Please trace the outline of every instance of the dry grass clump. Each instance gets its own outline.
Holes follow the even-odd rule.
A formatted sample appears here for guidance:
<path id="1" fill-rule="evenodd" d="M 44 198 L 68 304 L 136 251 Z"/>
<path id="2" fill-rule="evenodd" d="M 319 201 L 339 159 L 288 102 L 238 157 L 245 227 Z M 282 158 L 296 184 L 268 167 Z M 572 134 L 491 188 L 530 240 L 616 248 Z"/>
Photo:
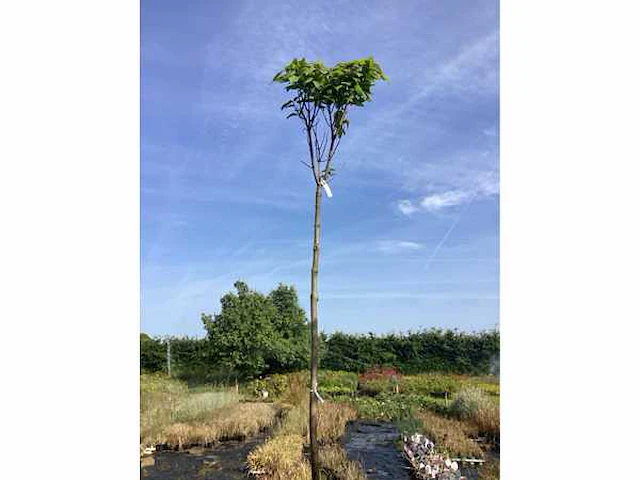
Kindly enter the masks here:
<path id="1" fill-rule="evenodd" d="M 463 422 L 442 417 L 431 412 L 426 411 L 419 414 L 419 418 L 423 422 L 425 435 L 435 443 L 436 447 L 452 456 L 473 457 L 483 457 L 483 452 L 479 445 L 469 437 L 477 433 L 473 427 Z"/>
<path id="2" fill-rule="evenodd" d="M 227 439 L 241 439 L 255 435 L 274 424 L 279 413 L 279 408 L 273 404 L 259 403 L 242 403 L 223 407 L 211 412 L 208 420 L 189 423 L 181 422 L 170 425 L 163 432 L 161 444 L 165 442 L 168 446 L 182 448 L 189 445 L 205 445 Z"/>
<path id="3" fill-rule="evenodd" d="M 460 419 L 468 421 L 476 425 L 480 433 L 484 435 L 488 435 L 494 439 L 499 439 L 500 433 L 500 417 L 499 404 L 480 388 L 474 387 L 465 387 L 460 391 L 451 405 L 451 413 Z"/>
<path id="4" fill-rule="evenodd" d="M 351 405 L 326 402 L 318 405 L 318 441 L 323 444 L 335 442 L 344 435 L 347 421 L 357 419 L 357 410 Z M 307 403 L 302 403 L 288 409 L 285 419 L 280 428 L 278 433 L 289 434 L 297 434 L 303 437 L 308 441 L 309 409 Z"/>
<path id="5" fill-rule="evenodd" d="M 252 472 L 259 478 L 274 480 L 307 480 L 311 479 L 311 471 L 309 463 L 304 457 L 303 448 L 303 437 L 296 434 L 285 434 L 275 436 L 262 445 L 253 450 L 248 457 L 248 463 Z"/>
<path id="6" fill-rule="evenodd" d="M 303 403 L 293 406 L 288 406 L 285 415 L 284 420 L 278 429 L 278 434 L 296 434 L 304 437 L 308 437 L 309 413 L 308 405 Z"/>
<path id="7" fill-rule="evenodd" d="M 318 412 L 318 435 L 320 443 L 329 443 L 336 442 L 345 434 L 346 422 L 357 419 L 357 410 L 351 405 L 326 402 L 319 405 Z"/>
<path id="8" fill-rule="evenodd" d="M 252 451 L 248 457 L 248 464 L 253 474 L 262 479 L 277 480 L 307 480 L 311 478 L 311 471 L 309 462 L 304 455 L 304 438 L 296 434 L 282 434 L 274 437 Z M 319 451 L 319 462 L 323 478 L 339 480 L 365 480 L 365 476 L 358 462 L 349 460 L 343 449 L 337 443 L 328 445 L 322 445 Z"/>
<path id="9" fill-rule="evenodd" d="M 355 461 L 349 460 L 344 450 L 338 444 L 322 446 L 319 451 L 319 461 L 323 475 L 327 478 L 331 479 L 348 480 L 365 480 L 366 478 L 359 463 Z"/>
<path id="10" fill-rule="evenodd" d="M 474 422 L 480 432 L 481 433 L 490 437 L 494 441 L 499 440 L 500 436 L 500 414 L 498 405 L 493 404 L 486 408 L 480 409 L 475 417 Z"/>

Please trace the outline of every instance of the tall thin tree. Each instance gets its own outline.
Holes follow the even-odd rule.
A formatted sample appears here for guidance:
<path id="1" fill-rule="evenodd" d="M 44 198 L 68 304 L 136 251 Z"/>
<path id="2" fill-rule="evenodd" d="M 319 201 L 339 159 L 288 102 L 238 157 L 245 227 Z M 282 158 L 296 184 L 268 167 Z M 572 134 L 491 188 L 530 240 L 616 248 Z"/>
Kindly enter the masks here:
<path id="1" fill-rule="evenodd" d="M 370 56 L 369 58 L 339 63 L 332 67 L 327 67 L 321 61 L 309 62 L 303 58 L 293 60 L 274 76 L 273 81 L 286 84 L 286 91 L 293 91 L 293 97 L 282 105 L 281 109 L 289 112 L 286 118 L 297 117 L 302 121 L 308 148 L 309 162 L 302 162 L 312 171 L 315 185 L 314 231 L 311 276 L 310 314 L 311 342 L 311 360 L 310 371 L 311 383 L 309 424 L 312 479 L 319 480 L 317 429 L 317 403 L 320 398 L 318 391 L 319 344 L 318 327 L 318 280 L 321 224 L 320 220 L 322 192 L 323 187 L 331 197 L 328 181 L 334 173 L 334 158 L 339 145 L 349 126 L 348 112 L 351 106 L 362 106 L 371 99 L 371 89 L 377 80 L 388 80 L 381 68 Z"/>

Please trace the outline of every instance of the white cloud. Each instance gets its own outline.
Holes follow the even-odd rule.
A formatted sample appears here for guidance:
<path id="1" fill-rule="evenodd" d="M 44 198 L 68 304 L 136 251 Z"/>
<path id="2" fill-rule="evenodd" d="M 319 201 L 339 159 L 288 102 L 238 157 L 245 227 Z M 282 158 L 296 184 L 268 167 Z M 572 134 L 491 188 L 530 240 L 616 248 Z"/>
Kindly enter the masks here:
<path id="1" fill-rule="evenodd" d="M 377 247 L 379 251 L 388 254 L 396 254 L 421 250 L 425 247 L 423 244 L 411 241 L 388 240 L 379 242 Z"/>
<path id="2" fill-rule="evenodd" d="M 406 199 L 397 202 L 396 206 L 404 215 L 409 216 L 419 211 L 434 213 L 450 208 L 470 203 L 477 199 L 481 199 L 491 197 L 499 194 L 499 181 L 497 171 L 488 171 L 477 174 L 472 184 L 466 189 L 453 189 L 445 190 L 427 195 L 414 201 Z"/>
<path id="3" fill-rule="evenodd" d="M 419 208 L 413 205 L 411 201 L 404 199 L 406 200 L 402 200 L 398 201 L 397 206 L 401 213 L 407 216 L 409 216 L 419 210 Z"/>
<path id="4" fill-rule="evenodd" d="M 472 192 L 456 191 L 449 191 L 438 194 L 435 194 L 424 197 L 420 202 L 421 207 L 428 212 L 435 212 L 445 208 L 463 204 L 470 198 Z"/>
<path id="5" fill-rule="evenodd" d="M 477 190 L 479 195 L 484 196 L 490 196 L 499 194 L 499 180 L 498 175 L 496 171 L 491 171 L 489 172 L 485 172 L 477 177 Z"/>

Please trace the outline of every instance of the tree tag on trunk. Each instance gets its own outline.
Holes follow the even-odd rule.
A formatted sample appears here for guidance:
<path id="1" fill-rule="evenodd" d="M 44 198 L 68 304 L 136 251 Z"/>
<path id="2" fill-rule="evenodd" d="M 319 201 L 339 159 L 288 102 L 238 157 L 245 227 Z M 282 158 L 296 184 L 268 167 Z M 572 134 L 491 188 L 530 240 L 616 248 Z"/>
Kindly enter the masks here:
<path id="1" fill-rule="evenodd" d="M 321 179 L 321 184 L 325 191 L 328 197 L 328 198 L 332 198 L 332 192 L 327 182 L 323 179 Z"/>

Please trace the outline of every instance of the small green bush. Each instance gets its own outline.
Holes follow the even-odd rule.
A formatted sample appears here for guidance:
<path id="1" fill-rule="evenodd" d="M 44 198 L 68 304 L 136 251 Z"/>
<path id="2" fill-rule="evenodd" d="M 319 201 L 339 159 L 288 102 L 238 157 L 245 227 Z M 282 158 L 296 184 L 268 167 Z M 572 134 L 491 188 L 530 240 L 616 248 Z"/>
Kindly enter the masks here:
<path id="1" fill-rule="evenodd" d="M 391 379 L 373 379 L 369 380 L 360 380 L 358 388 L 361 393 L 365 395 L 374 396 L 378 395 L 385 392 L 391 392 L 393 389 L 393 385 Z"/>
<path id="2" fill-rule="evenodd" d="M 320 393 L 332 397 L 336 396 L 353 394 L 357 390 L 358 382 L 358 377 L 356 373 L 343 371 L 322 370 L 318 372 L 319 391 Z"/>
<path id="3" fill-rule="evenodd" d="M 445 397 L 445 394 L 449 396 L 456 392 L 462 387 L 463 383 L 460 379 L 449 375 L 431 373 L 404 377 L 401 381 L 399 387 L 401 393 L 406 393 Z"/>
<path id="4" fill-rule="evenodd" d="M 262 392 L 267 390 L 269 399 L 281 397 L 288 392 L 290 382 L 288 374 L 275 374 L 264 378 L 260 378 L 252 380 L 246 384 L 245 389 L 249 394 L 259 397 L 262 397 Z"/>

